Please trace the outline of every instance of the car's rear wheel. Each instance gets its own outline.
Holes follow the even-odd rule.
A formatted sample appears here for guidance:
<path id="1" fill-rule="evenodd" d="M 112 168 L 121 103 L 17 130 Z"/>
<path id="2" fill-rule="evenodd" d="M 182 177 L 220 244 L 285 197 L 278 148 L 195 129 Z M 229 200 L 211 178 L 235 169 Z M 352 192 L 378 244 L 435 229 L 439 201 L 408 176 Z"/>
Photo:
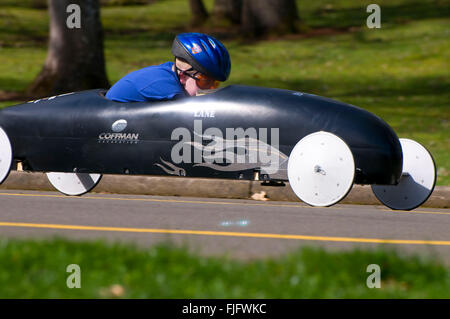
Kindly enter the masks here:
<path id="1" fill-rule="evenodd" d="M 9 139 L 5 131 L 0 127 L 0 184 L 4 182 L 8 176 L 11 169 L 13 159 L 12 152 L 12 147 Z"/>
<path id="2" fill-rule="evenodd" d="M 77 196 L 82 195 L 92 190 L 99 182 L 102 176 L 101 174 L 75 173 L 71 173 L 49 172 L 47 176 L 51 184 L 60 192 L 66 195 L 73 196 Z"/>
<path id="3" fill-rule="evenodd" d="M 434 189 L 436 181 L 436 169 L 434 159 L 428 150 L 418 142 L 410 139 L 401 138 L 400 141 L 402 147 L 403 159 L 402 175 L 397 185 L 372 185 L 372 190 L 375 195 L 383 204 L 392 209 L 397 210 L 411 210 L 423 204 L 429 197 Z"/>
<path id="4" fill-rule="evenodd" d="M 335 204 L 341 200 L 348 194 L 352 187 L 355 174 L 355 165 L 352 152 L 346 143 L 340 137 L 328 132 L 320 131 L 306 136 L 297 143 L 290 154 L 288 165 L 288 178 L 292 189 L 297 196 L 304 202 L 312 206 L 330 206 Z"/>

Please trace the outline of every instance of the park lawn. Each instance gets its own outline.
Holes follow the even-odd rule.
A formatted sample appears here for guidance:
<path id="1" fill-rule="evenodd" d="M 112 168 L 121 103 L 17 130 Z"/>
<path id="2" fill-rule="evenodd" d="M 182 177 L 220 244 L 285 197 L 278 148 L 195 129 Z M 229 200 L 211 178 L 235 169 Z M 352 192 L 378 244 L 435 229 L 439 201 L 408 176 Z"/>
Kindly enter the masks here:
<path id="1" fill-rule="evenodd" d="M 0 239 L 0 298 L 231 298 L 438 298 L 450 298 L 450 268 L 434 257 L 421 258 L 411 255 L 404 255 L 386 247 L 370 250 L 355 250 L 343 252 L 328 252 L 322 249 L 306 247 L 279 257 L 242 261 L 223 256 L 205 257 L 184 247 L 178 247 L 167 243 L 146 248 L 133 246 L 128 244 L 108 243 L 102 241 L 82 242 L 59 239 L 39 240 L 14 240 Z M 79 265 L 81 273 L 80 288 L 69 289 L 66 282 L 70 274 L 66 271 L 68 265 Z M 369 265 L 378 265 L 380 269 L 380 288 L 368 289 L 367 278 L 374 273 L 366 269 Z"/>
<path id="2" fill-rule="evenodd" d="M 207 26 L 216 31 L 230 51 L 233 65 L 231 75 L 227 84 L 242 84 L 281 88 L 312 93 L 332 98 L 364 108 L 379 116 L 392 126 L 399 136 L 415 139 L 428 148 L 435 158 L 438 171 L 438 185 L 450 185 L 450 154 L 449 150 L 450 90 L 449 67 L 450 55 L 450 27 L 449 10 L 443 1 L 425 1 L 417 2 L 401 0 L 376 2 L 382 7 L 382 29 L 369 29 L 364 27 L 367 14 L 364 7 L 371 1 L 356 4 L 349 0 L 341 0 L 330 3 L 321 0 L 305 6 L 299 1 L 300 14 L 303 20 L 305 34 L 271 38 L 249 43 L 237 36 L 229 37 L 211 23 Z M 176 33 L 188 30 L 189 12 L 186 0 L 165 0 L 146 6 L 108 7 L 102 8 L 102 19 L 105 31 L 105 51 L 109 81 L 113 83 L 129 72 L 147 66 L 172 60 L 170 49 L 172 39 Z M 23 91 L 40 70 L 46 55 L 45 41 L 48 21 L 46 11 L 25 8 L 5 7 L 0 14 L 7 18 L 0 19 L 0 90 L 11 91 Z M 18 101 L 0 102 L 0 107 L 11 105 Z M 317 28 L 326 28 L 322 35 L 314 35 Z M 205 2 L 210 9 L 213 1 L 209 0 Z"/>

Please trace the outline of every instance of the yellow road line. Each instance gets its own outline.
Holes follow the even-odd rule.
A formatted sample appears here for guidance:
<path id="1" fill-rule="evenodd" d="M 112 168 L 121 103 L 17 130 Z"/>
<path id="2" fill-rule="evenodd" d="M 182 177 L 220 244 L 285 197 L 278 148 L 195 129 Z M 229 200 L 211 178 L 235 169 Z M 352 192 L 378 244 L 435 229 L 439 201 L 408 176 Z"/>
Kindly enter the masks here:
<path id="1" fill-rule="evenodd" d="M 7 196 L 41 197 L 54 198 L 77 199 L 96 199 L 109 200 L 132 201 L 155 202 L 180 203 L 197 204 L 208 204 L 229 205 L 252 206 L 277 207 L 305 208 L 314 209 L 319 209 L 322 207 L 314 207 L 305 205 L 293 204 L 278 204 L 258 203 L 244 203 L 232 202 L 210 201 L 182 200 L 164 199 L 142 198 L 125 198 L 111 197 L 81 196 L 54 195 L 48 194 L 32 194 L 10 193 L 0 193 L 0 195 Z M 378 210 L 382 212 L 395 213 L 427 214 L 450 215 L 450 212 L 421 211 L 411 211 L 380 209 Z M 346 209 L 341 207 L 327 207 L 327 209 Z"/>
<path id="2" fill-rule="evenodd" d="M 313 236 L 286 234 L 257 233 L 237 232 L 233 232 L 190 230 L 158 229 L 134 228 L 112 227 L 89 226 L 71 225 L 43 224 L 8 222 L 0 222 L 0 227 L 19 227 L 70 230 L 99 231 L 119 232 L 142 233 L 176 234 L 181 235 L 225 236 L 232 237 L 264 238 L 275 239 L 286 239 L 301 240 L 318 241 L 341 242 L 366 243 L 393 244 L 435 245 L 441 245 L 450 246 L 450 241 L 420 240 L 381 239 L 373 238 L 360 238 L 338 237 Z"/>

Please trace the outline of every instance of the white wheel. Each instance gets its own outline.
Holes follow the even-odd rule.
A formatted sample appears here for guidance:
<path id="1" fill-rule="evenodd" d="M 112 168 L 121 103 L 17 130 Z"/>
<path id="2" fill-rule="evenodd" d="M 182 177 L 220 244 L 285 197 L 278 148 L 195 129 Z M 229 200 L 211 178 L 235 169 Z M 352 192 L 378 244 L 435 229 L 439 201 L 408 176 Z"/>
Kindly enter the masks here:
<path id="1" fill-rule="evenodd" d="M 353 184 L 355 172 L 355 165 L 353 155 L 347 144 L 339 137 L 331 133 L 321 131 L 306 136 L 296 144 L 290 155 L 288 163 L 288 178 L 292 189 L 297 196 L 304 202 L 313 206 L 330 206 L 337 203 L 347 195 Z"/>
<path id="2" fill-rule="evenodd" d="M 11 144 L 7 135 L 5 131 L 0 127 L 0 185 L 6 179 L 9 174 L 11 168 L 12 162 L 12 149 Z"/>
<path id="3" fill-rule="evenodd" d="M 436 170 L 433 158 L 426 148 L 414 140 L 402 138 L 400 140 L 403 156 L 403 160 L 402 175 L 397 185 L 372 185 L 372 190 L 376 197 L 385 205 L 392 209 L 399 210 L 411 210 L 423 204 L 430 196 L 434 188 L 436 181 Z"/>
<path id="4" fill-rule="evenodd" d="M 97 185 L 103 175 L 99 174 L 77 173 L 58 173 L 52 172 L 46 174 L 51 184 L 60 192 L 67 195 L 74 196 L 78 196 L 86 193 L 93 189 Z"/>

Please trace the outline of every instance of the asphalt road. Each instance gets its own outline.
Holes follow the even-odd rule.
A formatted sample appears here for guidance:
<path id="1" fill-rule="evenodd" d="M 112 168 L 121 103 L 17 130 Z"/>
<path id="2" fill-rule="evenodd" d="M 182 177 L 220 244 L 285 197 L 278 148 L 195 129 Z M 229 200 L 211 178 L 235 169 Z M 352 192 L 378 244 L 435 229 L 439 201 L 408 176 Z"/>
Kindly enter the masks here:
<path id="1" fill-rule="evenodd" d="M 307 206 L 302 203 L 221 199 L 125 195 L 87 194 L 80 197 L 70 197 L 51 192 L 13 191 L 2 190 L 0 194 L 0 238 L 46 238 L 56 236 L 74 239 L 101 239 L 132 242 L 145 247 L 164 240 L 187 245 L 193 250 L 207 255 L 224 254 L 244 259 L 279 255 L 302 246 L 320 246 L 332 250 L 342 250 L 358 247 L 370 248 L 382 246 L 391 249 L 398 249 L 402 252 L 436 256 L 450 264 L 450 209 L 439 209 L 421 208 L 411 211 L 393 211 L 380 206 L 338 205 L 327 208 L 316 208 Z"/>

